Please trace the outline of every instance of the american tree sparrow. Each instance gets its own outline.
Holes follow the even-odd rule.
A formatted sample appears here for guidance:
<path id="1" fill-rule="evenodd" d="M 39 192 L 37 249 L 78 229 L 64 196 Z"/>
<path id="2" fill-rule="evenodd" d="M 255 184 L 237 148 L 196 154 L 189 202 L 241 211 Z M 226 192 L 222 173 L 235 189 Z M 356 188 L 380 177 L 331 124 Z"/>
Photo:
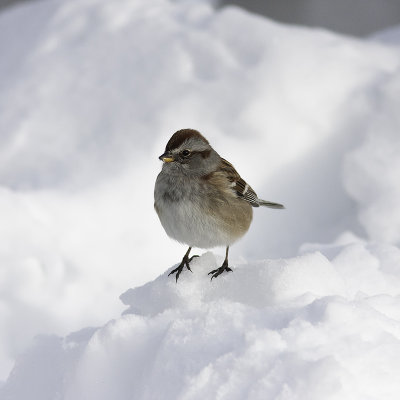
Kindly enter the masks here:
<path id="1" fill-rule="evenodd" d="M 166 146 L 164 154 L 159 157 L 163 162 L 162 169 L 157 178 L 154 193 L 155 201 L 154 206 L 162 225 L 168 236 L 189 246 L 179 266 L 171 271 L 169 275 L 175 274 L 177 281 L 184 267 L 191 271 L 190 263 L 194 256 L 188 257 L 192 247 L 205 248 L 210 248 L 218 246 L 226 246 L 226 256 L 222 266 L 210 272 L 211 280 L 225 271 L 232 271 L 228 264 L 228 256 L 229 246 L 243 236 L 249 228 L 252 218 L 252 208 L 262 206 L 273 208 L 282 209 L 283 205 L 259 199 L 254 191 L 240 176 L 232 165 L 218 154 L 198 131 L 191 129 L 182 129 L 173 134 Z"/>

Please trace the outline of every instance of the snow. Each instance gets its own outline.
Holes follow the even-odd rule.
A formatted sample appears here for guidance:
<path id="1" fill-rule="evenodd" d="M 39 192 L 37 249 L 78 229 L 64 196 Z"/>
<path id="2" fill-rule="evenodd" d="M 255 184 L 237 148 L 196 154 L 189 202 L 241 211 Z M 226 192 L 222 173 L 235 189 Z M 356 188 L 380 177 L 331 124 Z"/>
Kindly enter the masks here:
<path id="1" fill-rule="evenodd" d="M 394 33 L 360 41 L 321 30 L 282 25 L 229 6 L 216 12 L 207 2 L 155 0 L 150 4 L 142 0 L 45 0 L 12 8 L 0 14 L 0 221 L 0 399 L 226 399 L 399 399 L 400 340 L 400 189 L 400 117 L 400 56 Z M 185 270 L 177 283 L 167 274 L 187 250 L 167 238 L 153 210 L 153 184 L 160 167 L 158 157 L 173 132 L 186 126 L 200 130 L 220 154 L 232 162 L 261 197 L 286 204 L 285 211 L 257 209 L 248 235 L 231 249 L 230 261 L 235 271 L 210 281 L 206 273 L 222 263 L 223 249 L 211 250 L 193 261 L 193 274 Z"/>
<path id="2" fill-rule="evenodd" d="M 400 27 L 398 26 L 394 26 L 387 28 L 382 31 L 377 32 L 372 35 L 371 34 L 371 38 L 380 42 L 391 45 L 396 46 L 398 46 L 400 42 Z"/>
<path id="3" fill-rule="evenodd" d="M 22 356 L 3 390 L 3 398 L 20 398 L 111 399 L 202 399 L 206 398 L 235 399 L 367 399 L 396 399 L 400 390 L 400 383 L 396 377 L 400 370 L 400 322 L 400 250 L 393 246 L 377 246 L 356 243 L 339 247 L 338 254 L 331 259 L 316 251 L 290 259 L 268 260 L 237 265 L 234 272 L 210 283 L 207 271 L 223 262 L 209 251 L 193 262 L 193 273 L 186 272 L 178 284 L 165 273 L 146 285 L 126 291 L 120 298 L 129 308 L 122 316 L 98 329 L 87 329 L 62 339 L 51 336 L 38 338 L 32 349 Z M 349 271 L 355 265 L 357 271 Z"/>

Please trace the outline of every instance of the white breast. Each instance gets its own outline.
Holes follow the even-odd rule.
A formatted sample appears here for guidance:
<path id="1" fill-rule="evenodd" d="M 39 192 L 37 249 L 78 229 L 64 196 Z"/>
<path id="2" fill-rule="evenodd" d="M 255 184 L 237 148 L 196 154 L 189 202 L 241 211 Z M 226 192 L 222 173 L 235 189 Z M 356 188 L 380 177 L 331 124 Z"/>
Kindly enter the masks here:
<path id="1" fill-rule="evenodd" d="M 172 203 L 161 200 L 155 203 L 158 214 L 162 225 L 168 235 L 179 242 L 184 243 L 192 247 L 205 248 L 210 248 L 218 246 L 227 246 L 233 242 L 235 238 L 218 228 L 219 225 L 215 219 L 204 211 L 197 205 L 189 201 L 184 201 Z"/>

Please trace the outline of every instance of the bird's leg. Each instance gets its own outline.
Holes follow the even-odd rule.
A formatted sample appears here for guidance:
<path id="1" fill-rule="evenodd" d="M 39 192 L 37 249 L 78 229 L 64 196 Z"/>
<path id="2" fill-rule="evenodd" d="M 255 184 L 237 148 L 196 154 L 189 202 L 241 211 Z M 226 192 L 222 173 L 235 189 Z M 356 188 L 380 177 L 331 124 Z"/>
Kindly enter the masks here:
<path id="1" fill-rule="evenodd" d="M 214 278 L 218 277 L 219 275 L 225 271 L 229 272 L 233 270 L 228 266 L 228 256 L 229 246 L 227 246 L 226 251 L 226 256 L 222 266 L 208 273 L 208 274 L 213 276 L 211 276 L 211 280 Z"/>
<path id="2" fill-rule="evenodd" d="M 191 250 L 191 247 L 189 247 L 181 262 L 179 266 L 171 271 L 168 275 L 168 276 L 172 274 L 176 273 L 176 283 L 184 267 L 186 266 L 187 269 L 192 272 L 191 268 L 190 268 L 189 264 L 192 260 L 194 257 L 198 257 L 198 255 L 195 255 L 189 258 L 189 254 Z"/>

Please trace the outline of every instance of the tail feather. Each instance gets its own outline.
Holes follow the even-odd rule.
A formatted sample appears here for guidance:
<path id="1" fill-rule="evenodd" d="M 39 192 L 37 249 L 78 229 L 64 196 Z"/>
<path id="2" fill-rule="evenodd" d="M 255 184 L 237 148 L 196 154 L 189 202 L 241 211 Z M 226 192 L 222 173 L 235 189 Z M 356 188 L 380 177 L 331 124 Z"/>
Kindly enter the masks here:
<path id="1" fill-rule="evenodd" d="M 272 202 L 259 199 L 259 205 L 262 206 L 263 206 L 276 209 L 284 209 L 285 207 L 281 204 Z"/>

